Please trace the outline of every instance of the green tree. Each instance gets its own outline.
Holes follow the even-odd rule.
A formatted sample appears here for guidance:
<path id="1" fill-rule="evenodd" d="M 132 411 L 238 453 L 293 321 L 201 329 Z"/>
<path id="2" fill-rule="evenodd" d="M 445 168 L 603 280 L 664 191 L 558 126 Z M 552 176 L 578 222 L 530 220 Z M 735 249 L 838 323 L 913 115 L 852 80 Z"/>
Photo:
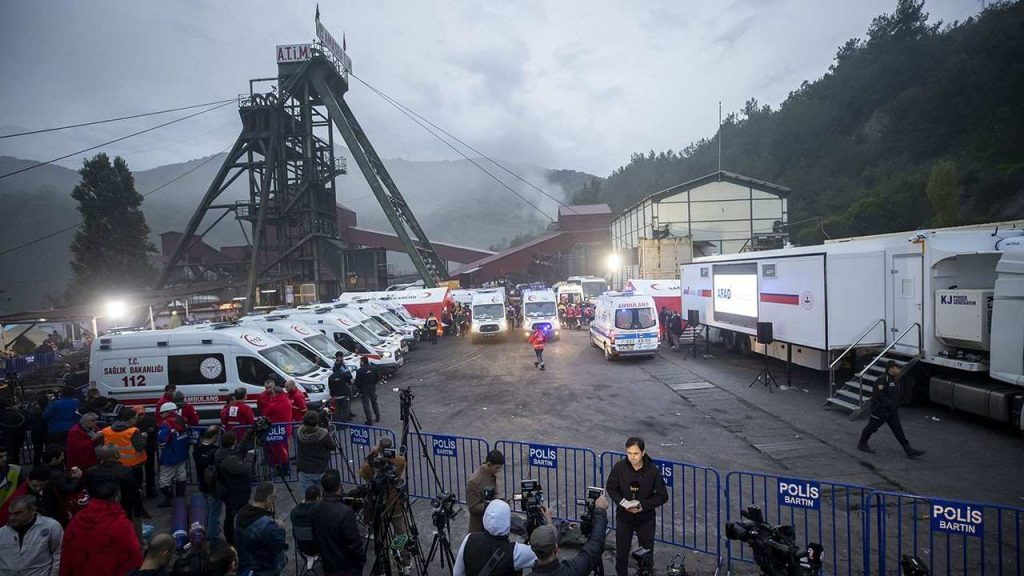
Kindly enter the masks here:
<path id="1" fill-rule="evenodd" d="M 933 214 L 933 226 L 938 227 L 954 226 L 958 221 L 958 214 L 960 210 L 959 195 L 959 186 L 956 171 L 956 163 L 951 160 L 941 160 L 935 163 L 930 173 L 926 190 Z"/>
<path id="2" fill-rule="evenodd" d="M 94 302 L 103 296 L 147 289 L 154 277 L 155 269 L 149 259 L 149 254 L 156 252 L 155 246 L 148 240 L 149 228 L 140 207 L 144 197 L 136 191 L 133 176 L 123 158 L 117 156 L 112 163 L 106 154 L 100 153 L 90 159 L 84 160 L 80 171 L 81 181 L 72 192 L 72 197 L 79 202 L 78 208 L 83 220 L 71 244 L 73 280 L 67 291 L 67 300 L 71 303 Z"/>

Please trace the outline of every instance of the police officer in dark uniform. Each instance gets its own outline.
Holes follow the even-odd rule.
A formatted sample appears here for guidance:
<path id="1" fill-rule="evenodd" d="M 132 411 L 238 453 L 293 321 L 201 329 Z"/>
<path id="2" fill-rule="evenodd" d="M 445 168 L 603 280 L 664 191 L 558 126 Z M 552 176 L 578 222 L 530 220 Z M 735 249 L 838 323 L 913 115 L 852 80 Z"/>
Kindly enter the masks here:
<path id="1" fill-rule="evenodd" d="M 903 447 L 908 457 L 913 458 L 923 455 L 926 451 L 913 448 L 904 434 L 898 413 L 898 404 L 896 397 L 898 381 L 902 371 L 894 360 L 889 360 L 886 365 L 886 373 L 876 381 L 869 404 L 870 412 L 870 418 L 861 435 L 858 446 L 859 450 L 870 453 L 876 452 L 868 444 L 871 435 L 875 432 L 884 424 L 888 424 L 897 440 Z"/>
<path id="2" fill-rule="evenodd" d="M 380 378 L 376 370 L 370 366 L 368 358 L 362 356 L 361 361 L 361 365 L 356 374 L 355 381 L 361 397 L 362 406 L 366 420 L 365 425 L 369 426 L 376 422 L 380 422 L 380 417 L 376 391 L 376 386 Z M 373 418 L 371 418 L 371 406 L 372 408 L 372 414 Z"/>
<path id="3" fill-rule="evenodd" d="M 332 369 L 332 373 L 328 380 L 329 392 L 335 403 L 335 419 L 345 422 L 349 422 L 355 415 L 351 410 L 352 382 L 352 377 L 344 363 L 344 352 L 338 351 L 335 355 L 335 359 Z"/>

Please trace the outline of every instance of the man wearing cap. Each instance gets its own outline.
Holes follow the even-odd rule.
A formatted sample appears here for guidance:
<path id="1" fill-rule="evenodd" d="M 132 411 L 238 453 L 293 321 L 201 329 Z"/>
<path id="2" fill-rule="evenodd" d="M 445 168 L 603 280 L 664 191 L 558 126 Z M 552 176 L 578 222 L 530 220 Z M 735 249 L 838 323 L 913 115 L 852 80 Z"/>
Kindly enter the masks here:
<path id="1" fill-rule="evenodd" d="M 494 500 L 486 508 L 483 519 L 484 531 L 468 534 L 464 539 L 457 554 L 452 576 L 479 576 L 487 564 L 491 564 L 489 576 L 512 576 L 534 565 L 538 557 L 528 545 L 511 541 L 509 537 L 511 518 L 511 510 L 508 504 L 501 500 Z"/>
<path id="2" fill-rule="evenodd" d="M 530 536 L 530 546 L 537 558 L 531 574 L 558 576 L 585 576 L 601 563 L 608 520 L 607 516 L 608 500 L 603 494 L 594 503 L 592 531 L 582 548 L 572 560 L 558 561 L 558 529 L 550 523 L 534 529 Z"/>
<path id="3" fill-rule="evenodd" d="M 172 402 L 166 402 L 160 408 L 160 425 L 158 434 L 159 452 L 159 489 L 164 498 L 157 506 L 162 507 L 170 507 L 173 496 L 185 496 L 187 476 L 186 464 L 189 454 L 189 439 L 185 422 L 179 414 L 177 405 Z"/>
<path id="4" fill-rule="evenodd" d="M 909 458 L 916 458 L 923 455 L 926 451 L 916 449 L 911 446 L 903 431 L 898 412 L 898 404 L 896 397 L 898 381 L 901 375 L 901 369 L 894 360 L 889 360 L 886 365 L 886 373 L 876 381 L 869 404 L 870 412 L 870 418 L 861 435 L 858 445 L 859 450 L 869 453 L 874 453 L 873 449 L 868 445 L 868 441 L 873 433 L 877 431 L 883 424 L 888 424 L 894 435 L 903 448 Z"/>

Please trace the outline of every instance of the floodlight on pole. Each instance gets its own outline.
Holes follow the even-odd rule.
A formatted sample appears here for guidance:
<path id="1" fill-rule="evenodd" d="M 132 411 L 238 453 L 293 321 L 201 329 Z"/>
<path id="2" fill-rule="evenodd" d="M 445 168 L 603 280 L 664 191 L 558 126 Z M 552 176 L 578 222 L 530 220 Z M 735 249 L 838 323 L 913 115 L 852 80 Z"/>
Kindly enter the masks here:
<path id="1" fill-rule="evenodd" d="M 616 272 L 620 269 L 621 265 L 621 258 L 618 254 L 614 253 L 610 253 L 606 258 L 606 266 L 609 272 Z"/>
<path id="2" fill-rule="evenodd" d="M 105 312 L 104 316 L 117 320 L 126 317 L 128 310 L 126 305 L 123 301 L 113 300 L 107 302 L 105 306 Z"/>

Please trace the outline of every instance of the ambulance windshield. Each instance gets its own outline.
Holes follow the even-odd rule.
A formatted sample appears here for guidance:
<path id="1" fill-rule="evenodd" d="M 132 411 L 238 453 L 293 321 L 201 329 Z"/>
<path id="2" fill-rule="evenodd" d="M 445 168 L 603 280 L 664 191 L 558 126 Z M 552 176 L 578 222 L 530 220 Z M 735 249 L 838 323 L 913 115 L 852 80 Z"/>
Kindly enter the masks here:
<path id="1" fill-rule="evenodd" d="M 353 325 L 347 327 L 353 336 L 367 345 L 372 346 L 379 346 L 385 342 L 379 338 L 369 330 L 362 325 Z"/>
<path id="2" fill-rule="evenodd" d="M 306 338 L 303 340 L 315 349 L 319 353 L 330 358 L 334 358 L 336 352 L 343 352 L 344 356 L 352 353 L 333 341 L 323 334 L 317 334 Z"/>
<path id="3" fill-rule="evenodd" d="M 655 325 L 656 316 L 652 308 L 623 308 L 615 310 L 615 326 L 617 329 L 630 330 L 637 330 L 650 328 Z"/>
<path id="4" fill-rule="evenodd" d="M 547 302 L 529 302 L 525 304 L 525 312 L 527 317 L 550 317 L 556 315 L 556 306 L 554 302 L 549 301 Z"/>
<path id="5" fill-rule="evenodd" d="M 366 327 L 380 337 L 385 337 L 391 334 L 393 331 L 374 318 L 368 317 L 361 323 Z"/>
<path id="6" fill-rule="evenodd" d="M 497 320 L 505 317 L 505 309 L 503 305 L 499 303 L 493 304 L 479 304 L 473 307 L 473 318 L 477 320 Z"/>
<path id="7" fill-rule="evenodd" d="M 290 376 L 302 376 L 310 373 L 318 369 L 318 367 L 286 344 L 281 344 L 259 352 L 259 354 L 272 364 Z"/>

